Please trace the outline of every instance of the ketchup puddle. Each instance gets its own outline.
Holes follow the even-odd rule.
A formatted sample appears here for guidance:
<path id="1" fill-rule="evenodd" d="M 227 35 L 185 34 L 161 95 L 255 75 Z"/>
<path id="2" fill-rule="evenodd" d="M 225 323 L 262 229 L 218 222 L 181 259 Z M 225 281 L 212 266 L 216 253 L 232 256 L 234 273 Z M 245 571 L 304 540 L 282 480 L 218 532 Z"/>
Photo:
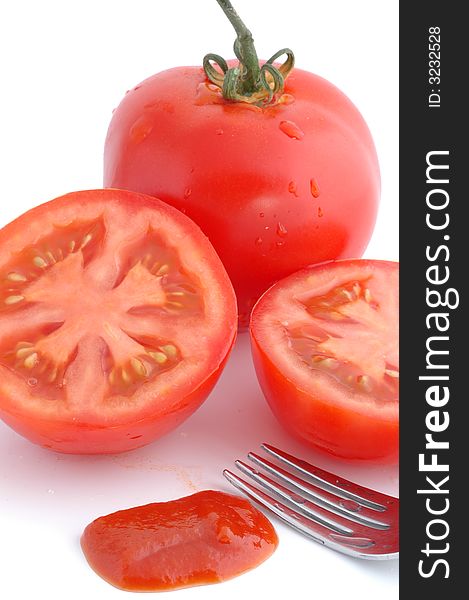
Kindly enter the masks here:
<path id="1" fill-rule="evenodd" d="M 120 589 L 131 591 L 164 591 L 224 581 L 256 567 L 274 553 L 278 543 L 276 532 L 267 518 L 243 498 L 222 492 L 207 490 L 169 502 L 155 503 L 119 511 L 97 519 L 87 526 L 81 538 L 81 545 L 86 558 L 94 571 L 109 583 Z"/>

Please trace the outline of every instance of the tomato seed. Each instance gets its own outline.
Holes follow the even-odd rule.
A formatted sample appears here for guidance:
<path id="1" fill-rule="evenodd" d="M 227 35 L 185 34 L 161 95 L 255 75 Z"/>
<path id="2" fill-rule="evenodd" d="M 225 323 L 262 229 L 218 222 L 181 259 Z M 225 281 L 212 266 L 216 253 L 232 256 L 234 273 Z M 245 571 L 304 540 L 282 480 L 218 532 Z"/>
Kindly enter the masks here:
<path id="1" fill-rule="evenodd" d="M 12 295 L 5 298 L 4 303 L 8 305 L 16 304 L 16 303 L 20 302 L 25 299 L 25 297 L 21 295 Z"/>
<path id="2" fill-rule="evenodd" d="M 372 391 L 372 384 L 371 379 L 369 376 L 365 375 L 358 375 L 356 379 L 359 386 L 364 390 L 368 392 Z"/>
<path id="3" fill-rule="evenodd" d="M 158 364 L 163 364 L 168 361 L 168 357 L 162 352 L 156 352 L 150 351 L 149 354 Z"/>
<path id="4" fill-rule="evenodd" d="M 174 345 L 170 344 L 166 344 L 168 345 L 161 346 L 161 350 L 166 353 L 169 357 L 173 358 L 176 357 L 177 353 L 177 349 Z"/>
<path id="5" fill-rule="evenodd" d="M 31 346 L 27 346 L 29 347 L 24 347 L 17 350 L 16 352 L 16 356 L 17 358 L 21 358 L 25 357 L 29 355 L 33 352 L 33 347 Z"/>
<path id="6" fill-rule="evenodd" d="M 334 369 L 338 368 L 340 362 L 332 358 L 328 357 L 323 360 L 321 364 L 325 367 L 330 369 Z"/>
<path id="7" fill-rule="evenodd" d="M 42 257 L 38 256 L 35 256 L 33 260 L 34 265 L 40 268 L 44 268 L 47 267 L 47 263 Z"/>
<path id="8" fill-rule="evenodd" d="M 147 375 L 147 371 L 145 366 L 142 361 L 136 358 L 131 358 L 130 363 L 134 371 L 139 375 L 144 377 Z"/>
<path id="9" fill-rule="evenodd" d="M 90 234 L 86 234 L 83 239 L 80 247 L 81 249 L 85 247 L 91 240 L 92 239 L 92 235 Z"/>
<path id="10" fill-rule="evenodd" d="M 29 369 L 31 369 L 37 364 L 38 360 L 38 355 L 35 351 L 34 353 L 28 356 L 24 361 L 24 366 Z"/>
<path id="11" fill-rule="evenodd" d="M 160 276 L 168 273 L 170 269 L 170 268 L 168 264 L 163 264 L 156 273 L 157 276 Z"/>
<path id="12" fill-rule="evenodd" d="M 27 281 L 27 278 L 23 275 L 19 273 L 13 272 L 12 272 L 7 275 L 7 279 L 11 281 L 18 282 L 23 282 Z"/>

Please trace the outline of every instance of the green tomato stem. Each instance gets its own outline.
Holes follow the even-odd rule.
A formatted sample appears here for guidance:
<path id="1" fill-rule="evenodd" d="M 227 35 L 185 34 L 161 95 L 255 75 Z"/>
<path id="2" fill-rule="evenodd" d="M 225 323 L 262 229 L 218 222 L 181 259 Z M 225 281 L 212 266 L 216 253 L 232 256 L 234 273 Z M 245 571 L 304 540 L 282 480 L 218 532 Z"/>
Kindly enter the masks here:
<path id="1" fill-rule="evenodd" d="M 260 69 L 259 62 L 252 34 L 239 16 L 229 0 L 216 0 L 234 28 L 237 34 L 237 38 L 234 45 L 235 54 L 244 68 L 241 71 L 239 81 L 239 92 L 246 94 L 251 94 L 258 90 L 258 83 L 260 75 Z"/>
<path id="2" fill-rule="evenodd" d="M 234 45 L 234 52 L 239 61 L 239 66 L 230 69 L 223 58 L 215 54 L 207 54 L 203 61 L 203 68 L 209 80 L 220 88 L 225 99 L 235 101 L 239 101 L 261 105 L 267 104 L 275 100 L 284 90 L 284 82 L 294 65 L 294 56 L 292 51 L 287 48 L 281 50 L 271 57 L 264 65 L 260 66 L 252 34 L 241 19 L 229 0 L 216 0 L 233 26 L 237 35 Z M 288 57 L 280 67 L 275 66 L 272 62 L 284 54 Z M 215 68 L 212 63 L 216 64 L 220 69 Z"/>

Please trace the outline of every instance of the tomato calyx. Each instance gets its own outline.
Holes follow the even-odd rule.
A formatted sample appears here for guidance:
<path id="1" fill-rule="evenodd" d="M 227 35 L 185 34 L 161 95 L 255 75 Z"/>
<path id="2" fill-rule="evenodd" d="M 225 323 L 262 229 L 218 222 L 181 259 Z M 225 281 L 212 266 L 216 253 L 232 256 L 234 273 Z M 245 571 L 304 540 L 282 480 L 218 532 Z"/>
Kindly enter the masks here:
<path id="1" fill-rule="evenodd" d="M 239 62 L 237 66 L 229 68 L 227 62 L 220 55 L 209 53 L 203 58 L 203 68 L 208 79 L 222 91 L 223 99 L 238 102 L 244 102 L 261 106 L 274 102 L 282 95 L 285 81 L 294 65 L 294 53 L 288 48 L 284 48 L 278 51 L 261 66 L 256 51 L 252 34 L 241 19 L 229 0 L 216 0 L 233 26 L 237 34 L 234 46 L 234 52 Z M 286 60 L 278 67 L 273 64 L 277 59 L 286 54 Z M 214 68 L 213 63 L 220 68 Z"/>

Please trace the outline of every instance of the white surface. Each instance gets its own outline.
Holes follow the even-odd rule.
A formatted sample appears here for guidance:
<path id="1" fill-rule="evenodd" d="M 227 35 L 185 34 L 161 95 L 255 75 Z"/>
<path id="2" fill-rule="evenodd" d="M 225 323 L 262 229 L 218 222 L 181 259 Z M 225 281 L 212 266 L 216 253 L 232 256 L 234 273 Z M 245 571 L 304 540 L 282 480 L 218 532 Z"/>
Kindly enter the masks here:
<path id="1" fill-rule="evenodd" d="M 155 0 L 82 0 L 78 2 L 20 0 L 0 4 L 0 54 L 3 60 L 0 87 L 0 124 L 1 226 L 33 206 L 71 190 L 101 187 L 103 141 L 112 110 L 126 90 L 154 72 L 180 64 L 199 64 L 205 52 L 215 52 L 230 58 L 234 36 L 214 0 L 160 2 Z M 206 487 L 228 490 L 220 471 L 265 440 L 356 481 L 396 495 L 397 491 L 397 468 L 347 464 L 307 450 L 287 437 L 273 418 L 262 397 L 251 364 L 247 335 L 241 335 L 220 383 L 202 408 L 176 431 L 144 449 L 118 456 L 82 457 L 59 455 L 33 446 L 0 423 L 0 553 L 2 596 L 11 600 L 31 598 L 114 598 L 126 596 L 99 579 L 88 567 L 79 549 L 79 536 L 84 526 L 95 517 L 122 508 L 181 496 Z M 377 227 L 365 256 L 372 258 L 398 259 L 398 79 L 398 3 L 369 0 L 344 0 L 301 2 L 235 0 L 236 7 L 254 33 L 259 56 L 267 57 L 285 45 L 294 48 L 298 66 L 325 76 L 349 95 L 365 116 L 375 140 L 382 169 L 382 200 Z M 293 532 L 272 519 L 281 538 L 278 552 L 258 569 L 224 584 L 172 592 L 172 597 L 237 599 L 261 593 L 267 597 L 278 598 L 299 594 L 329 599 L 398 598 L 397 562 L 375 563 L 354 560 L 329 551 Z"/>

